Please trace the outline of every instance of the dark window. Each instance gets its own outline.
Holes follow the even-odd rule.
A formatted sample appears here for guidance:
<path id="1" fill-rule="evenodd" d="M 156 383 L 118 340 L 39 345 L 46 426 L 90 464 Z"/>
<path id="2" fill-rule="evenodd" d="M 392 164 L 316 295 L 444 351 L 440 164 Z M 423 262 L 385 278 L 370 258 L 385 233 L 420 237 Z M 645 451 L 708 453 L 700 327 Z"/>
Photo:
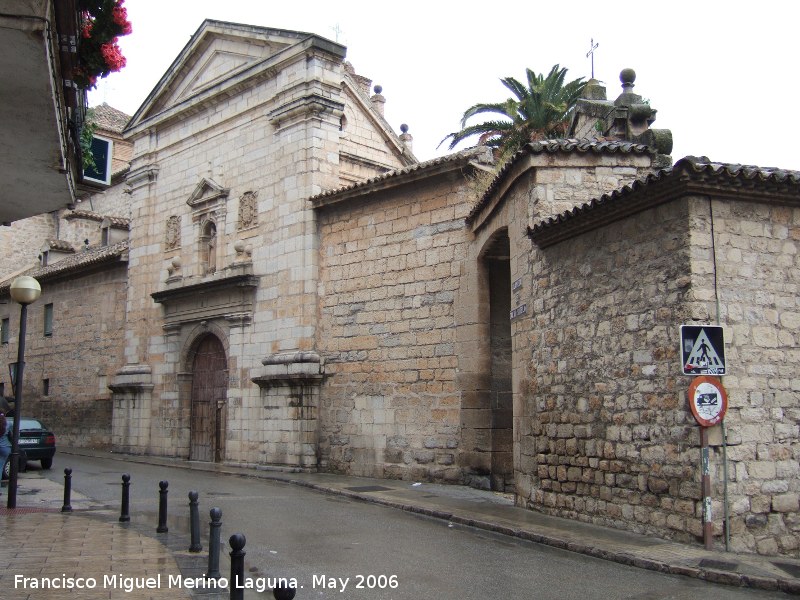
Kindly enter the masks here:
<path id="1" fill-rule="evenodd" d="M 42 392 L 43 396 L 49 396 L 50 388 L 50 383 L 49 378 L 46 378 L 42 380 Z"/>
<path id="2" fill-rule="evenodd" d="M 53 330 L 53 304 L 52 303 L 44 305 L 44 336 L 52 336 Z"/>
<path id="3" fill-rule="evenodd" d="M 112 145 L 111 140 L 94 136 L 91 146 L 91 152 L 95 165 L 84 169 L 84 178 L 94 182 L 110 185 L 111 179 L 111 167 Z"/>
<path id="4" fill-rule="evenodd" d="M 7 344 L 9 341 L 10 333 L 9 329 L 10 325 L 10 322 L 8 318 L 4 318 L 0 324 L 0 340 L 3 344 Z"/>

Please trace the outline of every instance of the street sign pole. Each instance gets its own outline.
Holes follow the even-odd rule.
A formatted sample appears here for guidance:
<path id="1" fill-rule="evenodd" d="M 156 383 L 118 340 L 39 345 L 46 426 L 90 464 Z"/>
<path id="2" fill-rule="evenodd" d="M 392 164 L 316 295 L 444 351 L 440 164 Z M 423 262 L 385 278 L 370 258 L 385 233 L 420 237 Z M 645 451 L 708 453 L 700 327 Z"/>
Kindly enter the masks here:
<path id="1" fill-rule="evenodd" d="M 712 509 L 709 446 L 708 428 L 704 426 L 700 427 L 701 437 L 702 491 L 703 501 L 703 530 L 704 546 L 708 550 L 713 550 L 713 528 Z"/>
<path id="2" fill-rule="evenodd" d="M 693 379 L 688 391 L 688 398 L 691 410 L 700 427 L 702 512 L 704 545 L 707 550 L 713 550 L 713 525 L 712 510 L 709 439 L 708 431 L 710 427 L 722 423 L 727 410 L 727 393 L 719 379 L 715 377 L 701 376 Z"/>

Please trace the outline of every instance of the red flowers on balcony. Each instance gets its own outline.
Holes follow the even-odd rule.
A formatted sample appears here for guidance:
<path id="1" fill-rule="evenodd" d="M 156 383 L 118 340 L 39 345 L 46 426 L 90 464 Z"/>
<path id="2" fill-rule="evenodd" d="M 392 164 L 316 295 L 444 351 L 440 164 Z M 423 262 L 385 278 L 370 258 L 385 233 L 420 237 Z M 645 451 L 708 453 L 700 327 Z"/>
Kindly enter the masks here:
<path id="1" fill-rule="evenodd" d="M 78 0 L 78 6 L 82 20 L 81 27 L 81 38 L 78 51 L 78 64 L 73 70 L 73 80 L 77 86 L 86 89 L 94 88 L 98 79 L 106 77 L 109 73 L 121 70 L 127 63 L 118 45 L 118 37 L 132 33 L 132 28 L 127 16 L 127 9 L 123 6 L 124 0 Z"/>

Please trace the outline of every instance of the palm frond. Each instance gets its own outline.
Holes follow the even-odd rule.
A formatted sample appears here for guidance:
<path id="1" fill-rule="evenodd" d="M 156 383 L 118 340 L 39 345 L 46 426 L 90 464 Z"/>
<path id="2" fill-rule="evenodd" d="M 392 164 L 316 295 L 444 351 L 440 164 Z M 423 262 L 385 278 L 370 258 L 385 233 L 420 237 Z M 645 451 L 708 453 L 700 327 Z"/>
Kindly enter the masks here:
<path id="1" fill-rule="evenodd" d="M 475 104 L 464 112 L 461 122 L 461 130 L 448 134 L 440 143 L 450 140 L 449 149 L 453 149 L 460 142 L 475 135 L 479 136 L 479 144 L 501 148 L 503 152 L 512 152 L 533 139 L 543 139 L 563 136 L 567 129 L 567 124 L 577 101 L 581 96 L 585 87 L 585 80 L 581 78 L 565 83 L 567 70 L 556 63 L 546 76 L 526 68 L 526 85 L 513 77 L 504 77 L 499 81 L 514 95 L 503 102 Z M 503 119 L 467 126 L 467 121 L 478 114 L 491 113 Z"/>

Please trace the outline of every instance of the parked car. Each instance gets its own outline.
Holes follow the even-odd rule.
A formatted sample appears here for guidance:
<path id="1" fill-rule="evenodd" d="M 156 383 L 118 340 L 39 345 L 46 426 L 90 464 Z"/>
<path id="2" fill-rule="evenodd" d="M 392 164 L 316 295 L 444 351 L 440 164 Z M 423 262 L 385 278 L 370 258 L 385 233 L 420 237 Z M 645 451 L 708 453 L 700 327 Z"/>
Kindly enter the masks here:
<path id="1" fill-rule="evenodd" d="M 19 441 L 20 459 L 20 470 L 24 472 L 27 460 L 35 461 L 39 460 L 43 469 L 51 469 L 56 447 L 55 435 L 49 430 L 37 419 L 23 417 L 20 423 Z M 3 467 L 3 478 L 8 478 L 10 474 L 10 460 Z M 8 421 L 13 426 L 14 417 L 8 417 Z"/>

